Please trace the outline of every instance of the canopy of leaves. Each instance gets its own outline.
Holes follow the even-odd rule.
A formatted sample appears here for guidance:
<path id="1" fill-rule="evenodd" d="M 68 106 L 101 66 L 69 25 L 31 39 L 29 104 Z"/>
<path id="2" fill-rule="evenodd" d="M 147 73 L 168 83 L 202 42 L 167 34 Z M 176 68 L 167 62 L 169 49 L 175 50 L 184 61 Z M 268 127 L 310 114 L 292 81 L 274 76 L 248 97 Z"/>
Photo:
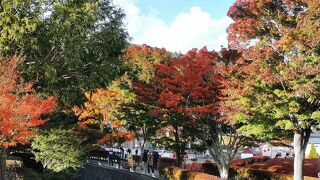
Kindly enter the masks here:
<path id="1" fill-rule="evenodd" d="M 124 76 L 112 82 L 108 89 L 98 89 L 94 92 L 88 93 L 85 94 L 88 100 L 84 104 L 84 105 L 80 107 L 76 106 L 72 109 L 78 117 L 80 127 L 86 129 L 90 131 L 95 131 L 98 137 L 99 143 L 112 144 L 116 142 L 123 142 L 133 138 L 132 134 L 129 133 L 123 130 L 122 126 L 123 122 L 116 118 L 119 113 L 119 109 L 122 104 L 131 102 L 135 97 L 135 95 L 121 87 L 122 83 L 127 82 L 127 78 L 128 77 Z"/>
<path id="2" fill-rule="evenodd" d="M 41 119 L 41 115 L 44 114 L 49 113 L 54 110 L 56 103 L 55 99 L 52 97 L 47 97 L 46 99 L 42 99 L 36 95 L 33 89 L 31 88 L 33 84 L 31 83 L 25 83 L 21 77 L 21 73 L 17 69 L 18 63 L 22 61 L 22 58 L 19 56 L 15 56 L 11 58 L 0 58 L 0 105 L 0 146 L 7 147 L 14 146 L 19 143 L 23 145 L 29 143 L 31 137 L 32 137 L 38 133 L 35 127 L 42 125 L 46 121 Z"/>
<path id="3" fill-rule="evenodd" d="M 228 14 L 235 22 L 228 27 L 229 40 L 230 46 L 242 49 L 242 59 L 237 63 L 233 65 L 233 72 L 234 86 L 227 92 L 230 97 L 230 106 L 235 106 L 232 117 L 237 121 L 248 124 L 241 129 L 246 131 L 250 134 L 273 137 L 280 131 L 285 133 L 310 127 L 319 124 L 319 93 L 320 81 L 319 70 L 320 65 L 319 46 L 320 42 L 316 35 L 319 33 L 319 4 L 317 0 L 293 0 L 289 1 L 283 0 L 237 0 L 229 10 Z"/>
<path id="4" fill-rule="evenodd" d="M 12 51 L 16 51 L 11 49 L 13 44 L 11 43 L 14 41 L 20 41 L 26 35 L 34 31 L 36 27 L 39 22 L 38 16 L 43 12 L 42 6 L 33 6 L 33 8 L 29 8 L 33 4 L 37 4 L 41 1 L 33 2 L 30 0 L 18 0 L 12 1 L 8 0 L 0 1 L 0 18 L 1 16 L 0 23 L 0 49 L 1 53 Z M 42 3 L 44 2 L 46 1 L 42 1 Z"/>
<path id="5" fill-rule="evenodd" d="M 122 56 L 128 78 L 126 82 L 120 87 L 124 90 L 126 90 L 134 94 L 132 84 L 138 81 L 141 81 L 147 83 L 152 83 L 151 79 L 154 77 L 154 73 L 157 65 L 162 63 L 163 64 L 168 63 L 171 57 L 171 53 L 162 48 L 163 49 L 152 47 L 145 45 L 130 45 L 124 52 Z M 135 132 L 135 137 L 139 139 L 142 138 L 144 142 L 150 139 L 152 135 L 155 135 L 159 122 L 149 114 L 149 106 L 141 102 L 135 97 L 132 102 L 128 103 L 124 103 L 119 110 L 118 117 L 123 122 L 125 127 L 129 130 Z"/>
<path id="6" fill-rule="evenodd" d="M 132 103 L 123 104 L 119 110 L 122 113 L 117 115 L 121 118 L 122 122 L 124 122 L 124 127 L 130 131 L 134 132 L 135 133 L 135 137 L 140 140 L 141 137 L 144 141 L 151 140 L 152 136 L 154 136 L 159 127 L 159 121 L 148 113 L 149 109 L 148 105 L 136 101 Z"/>
<path id="7" fill-rule="evenodd" d="M 185 55 L 174 58 L 172 60 L 168 65 L 164 64 L 158 64 L 155 77 L 153 78 L 154 84 L 149 85 L 141 83 L 136 83 L 135 91 L 139 96 L 140 101 L 151 104 L 155 107 L 150 113 L 155 116 L 160 115 L 165 115 L 170 116 L 174 114 L 178 115 L 182 115 L 186 117 L 201 117 L 204 113 L 213 114 L 218 114 L 217 104 L 215 104 L 219 98 L 219 93 L 221 76 L 214 72 L 218 71 L 214 66 L 220 61 L 219 53 L 208 51 L 205 48 L 198 51 L 194 50 L 190 51 Z M 164 121 L 176 119 L 169 117 L 164 119 Z M 182 123 L 187 126 L 187 122 Z"/>
<path id="8" fill-rule="evenodd" d="M 186 54 L 174 58 L 167 64 L 160 64 L 156 66 L 155 76 L 149 84 L 141 81 L 136 83 L 134 91 L 138 96 L 138 100 L 143 103 L 149 105 L 149 114 L 159 121 L 159 127 L 167 131 L 171 131 L 172 135 L 176 135 L 175 140 L 180 139 L 181 142 L 172 142 L 185 144 L 192 139 L 197 131 L 196 127 L 200 125 L 199 120 L 214 116 L 220 116 L 219 107 L 220 91 L 222 87 L 223 78 L 219 73 L 220 64 L 224 63 L 218 53 L 214 51 L 209 51 L 204 48 L 198 51 L 195 49 L 190 51 Z M 168 138 L 164 143 L 169 142 Z M 166 132 L 161 133 L 166 136 Z"/>
<path id="9" fill-rule="evenodd" d="M 40 161 L 47 170 L 51 170 L 55 172 L 65 171 L 70 170 L 74 170 L 79 168 L 83 165 L 86 151 L 79 137 L 75 135 L 72 129 L 67 130 L 61 129 L 52 129 L 41 133 L 33 138 L 32 145 L 33 152 L 35 156 L 36 161 Z"/>
<path id="10" fill-rule="evenodd" d="M 110 1 L 106 0 L 81 0 L 53 1 L 39 0 L 35 1 L 27 0 L 23 0 L 9 1 L 5 0 L 0 2 L 0 13 L 1 17 L 0 24 L 0 54 L 9 55 L 22 51 L 25 55 L 26 59 L 23 65 L 23 74 L 27 81 L 34 81 L 34 86 L 37 91 L 46 94 L 52 95 L 58 99 L 62 106 L 69 106 L 78 105 L 85 101 L 84 92 L 97 88 L 106 87 L 120 72 L 120 64 L 119 57 L 123 48 L 127 45 L 127 34 L 124 29 L 122 20 L 124 16 L 122 10 L 114 7 Z"/>
<path id="11" fill-rule="evenodd" d="M 168 63 L 171 58 L 171 53 L 162 48 L 162 49 L 158 48 L 154 48 L 144 44 L 145 45 L 132 45 L 127 48 L 124 53 L 122 57 L 124 63 L 128 72 L 130 77 L 136 80 L 144 81 L 148 83 L 154 75 L 155 69 L 155 65 Z"/>

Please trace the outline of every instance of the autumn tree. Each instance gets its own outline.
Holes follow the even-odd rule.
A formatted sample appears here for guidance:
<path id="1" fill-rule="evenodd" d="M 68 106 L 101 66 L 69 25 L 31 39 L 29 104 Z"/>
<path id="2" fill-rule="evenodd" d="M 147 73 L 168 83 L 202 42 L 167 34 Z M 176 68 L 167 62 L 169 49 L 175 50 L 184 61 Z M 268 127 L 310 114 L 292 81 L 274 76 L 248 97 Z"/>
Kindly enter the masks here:
<path id="1" fill-rule="evenodd" d="M 213 69 L 212 76 L 204 80 L 210 81 L 216 85 L 216 97 L 211 99 L 206 99 L 202 105 L 198 105 L 198 107 L 206 107 L 207 104 L 214 103 L 217 109 L 215 115 L 207 112 L 200 112 L 200 116 L 194 117 L 200 125 L 200 133 L 197 135 L 206 147 L 217 165 L 221 179 L 229 179 L 229 172 L 230 164 L 239 150 L 244 147 L 250 145 L 254 142 L 254 138 L 245 136 L 240 130 L 242 124 L 234 121 L 229 115 L 229 111 L 234 108 L 232 104 L 229 104 L 229 90 L 238 85 L 234 80 L 234 66 L 240 57 L 240 53 L 236 50 L 222 48 L 216 55 L 212 69 Z"/>
<path id="2" fill-rule="evenodd" d="M 23 52 L 25 56 L 25 60 L 22 66 L 22 71 L 26 81 L 33 81 L 35 90 L 46 95 L 51 95 L 55 97 L 63 108 L 70 108 L 75 105 L 79 105 L 85 101 L 84 92 L 105 87 L 120 73 L 120 64 L 119 57 L 124 49 L 127 45 L 127 34 L 122 21 L 125 15 L 122 10 L 114 6 L 110 0 L 86 0 L 78 1 L 74 0 L 58 1 L 49 0 L 51 1 L 16 0 L 14 1 L 6 0 L 0 2 L 0 55 L 9 56 L 17 52 Z"/>
<path id="3" fill-rule="evenodd" d="M 163 63 L 168 63 L 172 57 L 171 53 L 162 48 L 151 47 L 147 45 L 143 44 L 144 45 L 130 45 L 124 52 L 121 59 L 122 59 L 126 72 L 128 76 L 127 82 L 120 87 L 129 91 L 134 94 L 132 84 L 139 81 L 145 83 L 151 83 L 151 80 L 154 76 L 156 65 Z M 155 134 L 158 129 L 158 121 L 152 117 L 149 113 L 149 108 L 148 104 L 142 103 L 136 98 L 130 103 L 123 103 L 120 109 L 121 113 L 118 118 L 125 122 L 124 125 L 127 129 L 133 131 L 135 134 L 135 138 L 138 140 L 141 152 L 144 150 L 146 142 L 151 140 L 151 139 Z"/>
<path id="4" fill-rule="evenodd" d="M 15 56 L 11 58 L 0 58 L 0 102 L 1 100 L 0 109 L 0 146 L 2 151 L 1 158 L 1 177 L 5 180 L 7 179 L 5 162 L 6 160 L 6 153 L 7 148 L 14 146 L 18 144 L 24 145 L 30 143 L 30 139 L 38 133 L 36 127 L 45 123 L 45 119 L 41 119 L 41 115 L 53 111 L 56 104 L 54 97 L 47 97 L 46 99 L 42 99 L 38 96 L 37 96 L 32 88 L 33 83 L 25 83 L 21 76 L 21 72 L 18 71 L 17 67 L 23 58 L 20 56 Z"/>
<path id="5" fill-rule="evenodd" d="M 166 130 L 173 135 L 173 146 L 177 156 L 177 162 L 181 165 L 182 156 L 185 150 L 186 145 L 195 135 L 204 134 L 208 132 L 205 128 L 213 127 L 211 122 L 215 122 L 219 124 L 220 111 L 219 106 L 221 95 L 223 77 L 219 72 L 219 65 L 224 63 L 218 53 L 214 51 L 208 51 L 204 48 L 198 51 L 195 49 L 190 51 L 186 54 L 172 59 L 168 64 L 162 64 L 158 65 L 152 83 L 146 84 L 141 82 L 136 84 L 135 91 L 138 96 L 140 101 L 150 105 L 149 114 L 159 120 L 159 126 Z M 211 142 L 220 143 L 219 146 L 214 146 L 215 148 L 221 146 L 221 142 L 217 142 L 211 137 L 207 137 L 199 136 L 206 141 L 210 139 Z M 226 162 L 217 161 L 222 165 Z M 208 148 L 214 148 L 211 143 Z M 221 132 L 221 136 L 225 135 Z M 215 153 L 218 149 L 214 149 Z"/>
<path id="6" fill-rule="evenodd" d="M 310 135 L 312 127 L 318 126 L 320 118 L 319 105 L 319 68 L 320 62 L 319 49 L 320 5 L 317 0 L 237 0 L 230 8 L 228 14 L 234 21 L 228 28 L 228 35 L 230 47 L 242 50 L 242 58 L 237 65 L 239 68 L 234 78 L 238 83 L 238 87 L 229 92 L 234 95 L 231 99 L 238 108 L 238 112 L 233 116 L 239 122 L 246 124 L 242 129 L 249 134 L 254 134 L 261 137 L 266 136 L 270 138 L 277 137 L 283 137 L 283 134 L 294 133 L 294 149 L 295 153 L 294 166 L 294 179 L 299 180 L 303 179 L 303 164 L 305 155 L 305 151 Z"/>
<path id="7" fill-rule="evenodd" d="M 127 77 L 125 75 L 121 78 L 113 81 L 112 85 L 105 89 L 98 89 L 94 92 L 87 93 L 85 94 L 88 100 L 84 104 L 83 106 L 77 106 L 73 108 L 73 110 L 77 116 L 79 121 L 78 123 L 81 131 L 84 132 L 85 137 L 84 138 L 88 139 L 90 143 L 106 144 L 112 147 L 116 143 L 122 143 L 128 140 L 133 140 L 133 135 L 122 127 L 123 122 L 117 119 L 118 109 L 122 103 L 129 103 L 134 98 L 134 94 L 132 94 L 128 91 L 121 89 L 120 86 L 121 82 Z"/>

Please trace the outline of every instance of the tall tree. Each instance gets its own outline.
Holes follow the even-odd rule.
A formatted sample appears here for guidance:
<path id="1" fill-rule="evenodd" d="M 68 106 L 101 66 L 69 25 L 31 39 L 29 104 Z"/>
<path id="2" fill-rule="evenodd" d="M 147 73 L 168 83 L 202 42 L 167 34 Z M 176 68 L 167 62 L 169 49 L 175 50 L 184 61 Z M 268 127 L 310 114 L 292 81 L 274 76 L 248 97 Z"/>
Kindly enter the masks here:
<path id="1" fill-rule="evenodd" d="M 137 93 L 139 100 L 144 103 L 149 104 L 150 108 L 149 113 L 160 120 L 159 127 L 168 127 L 167 130 L 171 130 L 174 138 L 174 149 L 177 155 L 177 161 L 179 166 L 181 164 L 186 145 L 198 131 L 198 127 L 201 123 L 197 122 L 197 120 L 206 118 L 208 116 L 219 116 L 219 110 L 220 82 L 222 78 L 214 67 L 219 62 L 220 58 L 217 52 L 212 51 L 208 51 L 204 48 L 198 51 L 195 49 L 190 51 L 186 54 L 172 59 L 169 64 L 161 64 L 157 66 L 156 72 L 151 84 L 147 84 L 142 82 L 136 84 L 135 91 Z"/>
<path id="2" fill-rule="evenodd" d="M 283 136 L 283 133 L 294 133 L 294 148 L 295 152 L 294 169 L 294 179 L 299 180 L 303 179 L 303 165 L 305 153 L 312 127 L 318 125 L 320 120 L 319 103 L 319 72 L 320 62 L 319 49 L 320 43 L 319 38 L 320 18 L 320 5 L 317 0 L 237 0 L 230 8 L 228 14 L 234 21 L 228 29 L 230 47 L 237 48 L 243 51 L 242 60 L 236 65 L 239 66 L 237 76 L 234 77 L 239 84 L 237 88 L 234 88 L 232 101 L 237 105 L 239 111 L 235 117 L 240 122 L 248 124 L 241 129 L 247 131 L 248 134 L 254 134 L 258 136 L 267 136 L 271 138 L 275 136 Z"/>
<path id="3" fill-rule="evenodd" d="M 55 98 L 50 97 L 43 99 L 36 95 L 33 89 L 31 88 L 33 84 L 29 83 L 25 83 L 21 77 L 21 73 L 17 71 L 18 63 L 23 59 L 17 55 L 11 58 L 0 58 L 0 102 L 1 100 L 0 109 L 0 146 L 2 151 L 1 158 L 1 178 L 7 180 L 5 167 L 6 155 L 6 148 L 20 144 L 24 145 L 30 143 L 30 139 L 37 134 L 36 127 L 45 123 L 45 120 L 41 120 L 41 115 L 53 111 L 56 104 Z"/>
<path id="4" fill-rule="evenodd" d="M 229 111 L 233 108 L 233 104 L 229 104 L 229 90 L 238 84 L 234 82 L 234 66 L 239 58 L 240 55 L 237 50 L 222 48 L 218 54 L 216 62 L 212 68 L 215 76 L 205 80 L 213 82 L 217 87 L 215 94 L 219 95 L 216 98 L 208 99 L 197 107 L 205 106 L 211 103 L 215 103 L 217 107 L 217 113 L 213 114 L 205 112 L 200 112 L 201 116 L 195 117 L 201 125 L 199 128 L 200 132 L 198 136 L 206 146 L 217 165 L 221 179 L 229 179 L 229 172 L 230 164 L 238 150 L 251 143 L 252 139 L 243 135 L 239 128 L 241 128 L 241 123 L 233 121 L 233 119 L 228 117 Z"/>
<path id="5" fill-rule="evenodd" d="M 147 45 L 143 44 L 144 45 L 130 45 L 125 51 L 122 56 L 122 60 L 125 66 L 128 77 L 127 81 L 125 86 L 120 86 L 134 94 L 132 84 L 138 81 L 146 83 L 151 83 L 151 80 L 154 76 L 156 65 L 161 64 L 159 63 L 165 64 L 169 62 L 171 58 L 171 53 L 162 48 L 151 47 Z M 125 121 L 124 126 L 135 133 L 135 137 L 138 141 L 140 146 L 141 152 L 143 152 L 146 142 L 151 140 L 151 137 L 155 134 L 158 129 L 158 121 L 151 116 L 148 112 L 150 108 L 148 105 L 141 102 L 136 98 L 130 103 L 124 103 L 121 107 L 121 113 L 119 118 L 123 121 Z"/>
<path id="6" fill-rule="evenodd" d="M 34 88 L 39 92 L 55 96 L 59 101 L 62 106 L 72 107 L 74 105 L 78 105 L 85 101 L 84 92 L 97 88 L 102 88 L 107 86 L 120 72 L 120 64 L 119 57 L 123 49 L 127 44 L 127 35 L 122 21 L 124 16 L 122 10 L 114 7 L 111 1 L 107 0 L 73 0 L 61 1 L 49 0 L 51 1 L 42 0 L 34 1 L 28 0 L 6 1 L 0 3 L 1 20 L 0 37 L 0 54 L 5 55 L 11 55 L 17 52 L 23 51 L 26 57 L 23 67 L 23 75 L 27 81 L 34 81 Z"/>

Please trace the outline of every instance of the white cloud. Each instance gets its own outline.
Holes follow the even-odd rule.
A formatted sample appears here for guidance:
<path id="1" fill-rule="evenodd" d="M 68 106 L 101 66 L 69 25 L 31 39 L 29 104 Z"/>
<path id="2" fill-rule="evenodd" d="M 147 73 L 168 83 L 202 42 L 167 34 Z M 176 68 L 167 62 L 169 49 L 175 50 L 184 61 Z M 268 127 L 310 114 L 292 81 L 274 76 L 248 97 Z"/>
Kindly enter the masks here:
<path id="1" fill-rule="evenodd" d="M 136 5 L 134 0 L 114 0 L 114 4 L 118 5 L 126 12 L 126 24 L 128 29 L 129 35 L 133 38 L 132 43 L 139 44 L 147 44 L 151 46 L 163 47 L 171 51 L 184 52 L 193 48 L 201 48 L 205 46 L 209 49 L 214 49 L 219 50 L 221 45 L 227 46 L 227 38 L 226 29 L 232 21 L 230 18 L 226 17 L 219 19 L 213 19 L 209 13 L 205 12 L 199 7 L 193 7 L 187 12 L 181 12 L 170 24 L 161 19 L 157 14 L 157 10 L 152 7 L 147 15 L 142 15 L 139 8 Z"/>

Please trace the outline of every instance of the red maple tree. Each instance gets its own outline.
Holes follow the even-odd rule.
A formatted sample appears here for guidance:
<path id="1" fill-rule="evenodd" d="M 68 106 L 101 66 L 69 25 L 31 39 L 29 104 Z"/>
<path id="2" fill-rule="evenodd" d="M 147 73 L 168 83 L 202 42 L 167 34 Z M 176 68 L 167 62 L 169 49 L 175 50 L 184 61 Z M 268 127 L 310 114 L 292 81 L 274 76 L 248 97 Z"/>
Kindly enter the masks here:
<path id="1" fill-rule="evenodd" d="M 47 97 L 46 99 L 42 99 L 38 96 L 35 93 L 32 89 L 32 83 L 25 83 L 21 77 L 21 73 L 17 70 L 18 64 L 21 59 L 21 57 L 16 56 L 11 58 L 1 58 L 0 61 L 0 121 L 0 147 L 6 148 L 20 144 L 24 145 L 30 143 L 30 138 L 37 134 L 35 127 L 42 125 L 46 121 L 40 119 L 41 115 L 52 111 L 56 105 L 56 100 L 52 97 Z"/>
<path id="2" fill-rule="evenodd" d="M 194 136 L 200 125 L 199 120 L 207 119 L 220 121 L 220 118 L 211 118 L 214 117 L 219 117 L 221 112 L 220 107 L 220 102 L 223 98 L 221 92 L 223 85 L 224 78 L 223 73 L 228 65 L 234 57 L 234 53 L 223 48 L 220 54 L 214 51 L 209 51 L 205 48 L 198 50 L 194 49 L 185 54 L 172 59 L 169 64 L 163 64 L 157 65 L 156 71 L 151 83 L 148 84 L 141 82 L 135 84 L 135 92 L 138 96 L 139 100 L 143 103 L 149 104 L 151 108 L 149 112 L 152 116 L 159 118 L 163 124 L 171 129 L 174 141 L 174 148 L 177 155 L 178 164 L 181 164 L 181 156 L 184 152 L 185 146 Z"/>

